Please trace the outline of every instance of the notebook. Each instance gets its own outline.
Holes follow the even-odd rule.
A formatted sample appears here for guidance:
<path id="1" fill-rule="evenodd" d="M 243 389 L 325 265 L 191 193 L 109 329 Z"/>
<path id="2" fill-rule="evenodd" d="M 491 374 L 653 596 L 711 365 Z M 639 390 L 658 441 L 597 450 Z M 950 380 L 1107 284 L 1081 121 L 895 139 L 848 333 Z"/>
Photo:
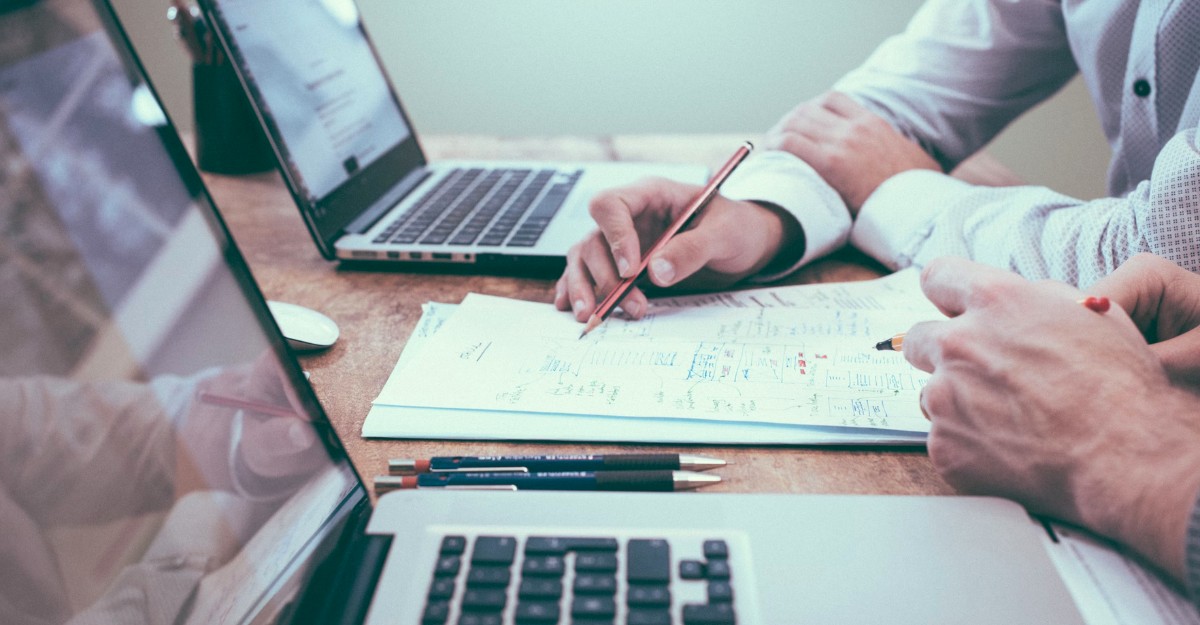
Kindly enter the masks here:
<path id="1" fill-rule="evenodd" d="M 588 213 L 588 202 L 599 191 L 657 175 L 697 184 L 704 183 L 705 167 L 661 164 L 458 161 L 428 162 L 414 129 L 370 43 L 353 0 L 207 0 L 201 4 L 234 65 L 275 152 L 279 167 L 315 242 L 326 258 L 404 263 L 469 263 L 480 269 L 562 269 L 568 248 L 595 227 Z"/>
<path id="2" fill-rule="evenodd" d="M 458 623 L 643 623 L 1078 623 L 1083 621 L 1047 554 L 1048 534 L 1014 503 L 990 498 L 401 490 L 371 501 L 176 135 L 105 1 L 44 0 L 0 9 L 0 221 L 5 233 L 0 250 L 0 398 L 0 524 L 0 621 L 7 623 Z"/>

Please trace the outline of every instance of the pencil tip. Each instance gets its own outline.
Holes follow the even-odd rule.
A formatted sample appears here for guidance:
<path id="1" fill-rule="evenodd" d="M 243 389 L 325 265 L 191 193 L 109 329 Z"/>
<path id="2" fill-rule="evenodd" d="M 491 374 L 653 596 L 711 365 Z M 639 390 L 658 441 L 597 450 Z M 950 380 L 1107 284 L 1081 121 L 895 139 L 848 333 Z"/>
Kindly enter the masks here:
<path id="1" fill-rule="evenodd" d="M 875 345 L 875 349 L 881 351 L 892 351 L 893 349 L 891 338 L 880 342 Z"/>

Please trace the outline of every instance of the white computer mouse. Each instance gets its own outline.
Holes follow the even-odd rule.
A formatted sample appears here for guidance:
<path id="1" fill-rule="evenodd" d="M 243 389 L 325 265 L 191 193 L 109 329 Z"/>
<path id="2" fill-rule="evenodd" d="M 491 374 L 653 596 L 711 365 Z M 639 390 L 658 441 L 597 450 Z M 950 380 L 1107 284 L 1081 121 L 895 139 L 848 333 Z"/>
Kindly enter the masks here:
<path id="1" fill-rule="evenodd" d="M 339 329 L 335 322 L 328 317 L 314 310 L 298 305 L 275 301 L 267 301 L 268 306 L 282 333 L 290 346 L 297 351 L 311 351 L 325 349 L 333 345 L 339 337 Z"/>

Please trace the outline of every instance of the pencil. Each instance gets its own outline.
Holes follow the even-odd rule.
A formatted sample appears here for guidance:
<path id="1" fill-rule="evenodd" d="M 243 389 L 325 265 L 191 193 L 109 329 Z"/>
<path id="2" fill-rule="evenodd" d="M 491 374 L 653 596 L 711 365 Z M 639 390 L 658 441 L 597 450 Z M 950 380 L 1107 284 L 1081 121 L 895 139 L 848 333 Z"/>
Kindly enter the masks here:
<path id="1" fill-rule="evenodd" d="M 272 416 L 283 417 L 304 418 L 290 407 L 222 395 L 208 391 L 199 391 L 196 398 L 203 403 L 230 408 L 250 411 Z"/>
<path id="2" fill-rule="evenodd" d="M 1089 296 L 1076 301 L 1090 310 L 1102 314 L 1108 311 L 1111 306 L 1110 300 L 1106 297 Z M 905 338 L 905 333 L 899 333 L 891 338 L 877 343 L 874 349 L 882 351 L 895 351 L 900 352 Z"/>
<path id="3" fill-rule="evenodd" d="M 720 187 L 753 149 L 753 144 L 747 141 L 738 149 L 691 202 L 680 214 L 643 257 L 635 273 L 621 281 L 595 308 L 579 338 L 581 339 L 598 326 L 609 316 L 620 302 L 628 293 L 636 281 L 646 270 L 652 257 L 661 250 L 672 237 L 684 228 L 695 215 L 714 198 Z"/>

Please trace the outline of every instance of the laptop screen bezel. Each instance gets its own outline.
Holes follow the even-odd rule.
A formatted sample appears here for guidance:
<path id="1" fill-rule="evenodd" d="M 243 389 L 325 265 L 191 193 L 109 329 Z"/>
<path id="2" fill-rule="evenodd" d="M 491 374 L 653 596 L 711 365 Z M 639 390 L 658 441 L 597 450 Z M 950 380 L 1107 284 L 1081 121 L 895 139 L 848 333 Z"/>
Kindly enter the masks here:
<path id="1" fill-rule="evenodd" d="M 164 123 L 155 128 L 163 147 L 188 191 L 196 201 L 197 209 L 206 221 L 223 260 L 259 324 L 263 334 L 306 413 L 314 417 L 314 428 L 330 454 L 343 459 L 350 469 L 356 484 L 331 510 L 330 515 L 291 562 L 267 588 L 263 596 L 256 598 L 255 607 L 244 616 L 246 622 L 274 621 L 287 602 L 292 600 L 324 560 L 340 557 L 340 551 L 330 551 L 329 545 L 345 545 L 351 543 L 345 536 L 361 528 L 354 518 L 370 512 L 371 506 L 361 474 L 351 461 L 333 426 L 284 338 L 248 265 L 185 147 L 169 114 L 163 109 Z M 162 101 L 138 56 L 110 0 L 90 0 L 117 54 L 127 71 L 136 73 L 136 77 L 153 95 L 157 103 Z"/>
<path id="2" fill-rule="evenodd" d="M 384 80 L 393 103 L 409 131 L 408 137 L 387 151 L 375 161 L 355 173 L 329 193 L 313 202 L 307 197 L 297 172 L 290 165 L 289 151 L 278 125 L 269 113 L 261 92 L 247 74 L 245 58 L 228 32 L 229 28 L 220 7 L 220 0 L 199 0 L 199 4 L 222 49 L 229 59 L 272 150 L 279 171 L 323 257 L 333 260 L 336 256 L 335 242 L 344 235 L 348 225 L 372 207 L 402 180 L 427 165 L 428 161 L 422 149 L 416 132 L 360 16 L 357 26 L 369 48 L 375 68 Z"/>

